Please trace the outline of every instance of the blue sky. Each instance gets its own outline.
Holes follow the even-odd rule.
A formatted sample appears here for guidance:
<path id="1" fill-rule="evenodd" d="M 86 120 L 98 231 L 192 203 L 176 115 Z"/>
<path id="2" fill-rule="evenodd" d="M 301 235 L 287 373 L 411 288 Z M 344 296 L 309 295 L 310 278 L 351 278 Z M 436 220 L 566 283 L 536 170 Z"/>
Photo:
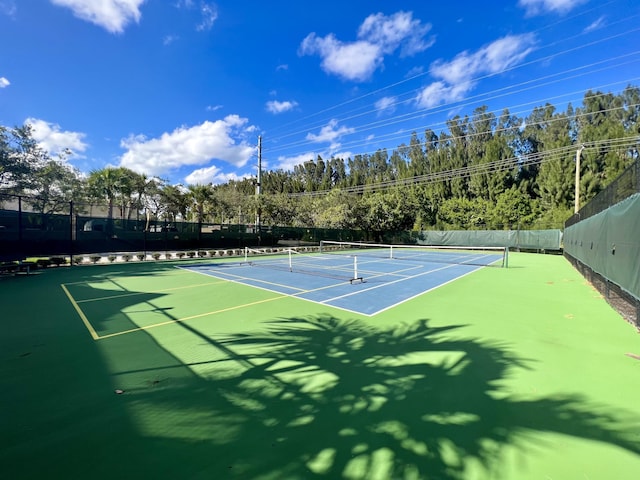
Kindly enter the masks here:
<path id="1" fill-rule="evenodd" d="M 262 137 L 263 168 L 288 170 L 308 159 L 352 156 L 408 143 L 412 132 L 444 131 L 447 117 L 469 114 L 482 104 L 498 114 L 504 108 L 526 117 L 534 107 L 550 103 L 563 109 L 568 102 L 579 104 L 586 89 L 620 92 L 628 84 L 640 86 L 640 3 L 636 0 L 534 0 L 433 2 L 427 1 L 325 0 L 321 2 L 285 1 L 119 0 L 0 0 L 0 126 L 33 125 L 35 138 L 53 156 L 67 147 L 73 153 L 66 160 L 83 173 L 109 166 L 124 166 L 151 176 L 160 176 L 175 184 L 219 183 L 256 174 L 258 136 Z"/>

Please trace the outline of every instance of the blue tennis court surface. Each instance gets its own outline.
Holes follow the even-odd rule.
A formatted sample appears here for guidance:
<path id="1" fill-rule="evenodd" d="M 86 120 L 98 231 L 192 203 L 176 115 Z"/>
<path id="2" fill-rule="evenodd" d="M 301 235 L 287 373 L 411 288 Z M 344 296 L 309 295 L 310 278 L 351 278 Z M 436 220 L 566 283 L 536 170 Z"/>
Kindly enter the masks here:
<path id="1" fill-rule="evenodd" d="M 179 267 L 199 273 L 287 295 L 369 316 L 376 314 L 486 266 L 499 262 L 503 258 L 498 254 L 443 254 L 427 259 L 374 258 L 363 255 L 336 255 L 315 253 L 258 257 L 245 262 L 211 262 Z"/>

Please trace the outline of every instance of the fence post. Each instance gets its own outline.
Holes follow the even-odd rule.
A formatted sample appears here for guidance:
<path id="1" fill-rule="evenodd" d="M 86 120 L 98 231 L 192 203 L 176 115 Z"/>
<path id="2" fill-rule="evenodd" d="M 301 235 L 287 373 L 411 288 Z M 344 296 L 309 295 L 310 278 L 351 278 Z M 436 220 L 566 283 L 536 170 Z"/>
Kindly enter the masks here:
<path id="1" fill-rule="evenodd" d="M 18 241 L 20 245 L 22 245 L 23 237 L 22 232 L 23 234 L 22 221 L 22 196 L 18 196 Z"/>
<path id="2" fill-rule="evenodd" d="M 69 256 L 70 266 L 73 266 L 74 235 L 75 231 L 75 227 L 73 219 L 74 217 L 74 208 L 73 201 L 68 202 L 70 206 L 69 213 Z"/>

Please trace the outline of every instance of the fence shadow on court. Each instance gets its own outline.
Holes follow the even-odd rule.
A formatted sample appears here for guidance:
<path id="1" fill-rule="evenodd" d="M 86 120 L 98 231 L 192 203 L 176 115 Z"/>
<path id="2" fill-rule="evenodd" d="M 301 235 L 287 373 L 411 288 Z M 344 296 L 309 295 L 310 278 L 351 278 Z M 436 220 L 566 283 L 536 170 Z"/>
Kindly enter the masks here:
<path id="1" fill-rule="evenodd" d="M 346 321 L 329 316 L 315 317 L 278 319 L 269 323 L 264 331 L 211 338 L 185 322 L 179 325 L 218 349 L 234 367 L 222 369 L 207 380 L 195 377 L 174 381 L 162 395 L 139 392 L 135 401 L 153 403 L 155 409 L 167 409 L 185 431 L 198 432 L 191 455 L 201 457 L 210 449 L 210 463 L 198 467 L 212 478 L 435 478 L 451 480 L 465 478 L 467 468 L 480 465 L 489 470 L 496 469 L 505 446 L 524 451 L 528 448 L 550 449 L 554 446 L 541 444 L 536 432 L 551 432 L 607 443 L 640 455 L 640 444 L 634 435 L 640 418 L 592 404 L 580 395 L 524 400 L 512 397 L 503 389 L 504 382 L 518 370 L 535 364 L 519 357 L 507 346 L 462 337 L 455 327 L 431 327 L 427 319 L 386 331 L 357 320 Z"/>

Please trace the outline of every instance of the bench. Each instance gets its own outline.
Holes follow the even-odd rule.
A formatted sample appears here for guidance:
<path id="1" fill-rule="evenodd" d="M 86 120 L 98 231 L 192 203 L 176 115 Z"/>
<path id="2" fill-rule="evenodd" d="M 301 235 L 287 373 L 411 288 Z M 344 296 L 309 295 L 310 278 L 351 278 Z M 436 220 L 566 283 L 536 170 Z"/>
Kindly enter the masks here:
<path id="1" fill-rule="evenodd" d="M 5 274 L 15 274 L 18 269 L 19 266 L 20 265 L 14 262 L 3 262 L 1 263 L 0 264 L 0 275 Z"/>
<path id="2" fill-rule="evenodd" d="M 14 275 L 18 273 L 23 273 L 30 274 L 31 270 L 31 267 L 35 265 L 34 262 L 27 261 L 25 256 L 18 254 L 0 254 L 0 274 Z"/>

